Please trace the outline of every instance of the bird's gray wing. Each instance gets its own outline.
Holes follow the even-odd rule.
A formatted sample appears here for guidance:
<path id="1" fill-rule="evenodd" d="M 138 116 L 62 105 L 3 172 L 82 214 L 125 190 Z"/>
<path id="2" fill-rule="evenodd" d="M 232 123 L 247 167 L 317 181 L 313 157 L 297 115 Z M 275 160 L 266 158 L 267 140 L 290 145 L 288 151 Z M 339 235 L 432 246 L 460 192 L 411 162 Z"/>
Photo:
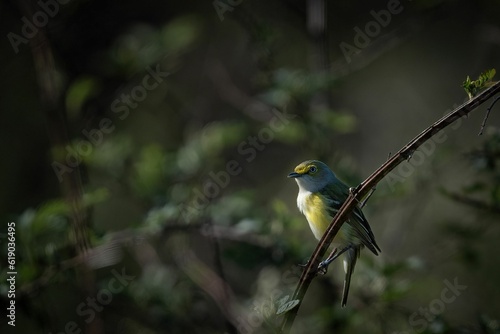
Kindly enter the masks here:
<path id="1" fill-rule="evenodd" d="M 380 248 L 376 243 L 373 233 L 367 220 L 362 211 L 357 206 L 350 215 L 349 219 L 346 223 L 353 227 L 356 234 L 356 237 L 360 239 L 362 243 L 376 255 L 380 252 Z M 349 194 L 349 188 L 341 182 L 337 182 L 334 187 L 326 187 L 319 191 L 322 195 L 329 199 L 329 215 L 333 218 L 347 198 Z"/>

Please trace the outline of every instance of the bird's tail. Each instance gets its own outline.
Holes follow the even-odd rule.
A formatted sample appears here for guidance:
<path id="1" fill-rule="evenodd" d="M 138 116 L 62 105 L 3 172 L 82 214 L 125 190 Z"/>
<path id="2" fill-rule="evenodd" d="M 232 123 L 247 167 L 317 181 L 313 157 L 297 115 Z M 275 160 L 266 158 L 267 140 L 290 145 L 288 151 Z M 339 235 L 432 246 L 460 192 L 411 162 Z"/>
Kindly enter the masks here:
<path id="1" fill-rule="evenodd" d="M 346 251 L 343 262 L 344 263 L 345 277 L 343 291 L 342 300 L 341 304 L 344 308 L 347 302 L 351 278 L 353 272 L 358 258 L 360 254 L 360 246 L 353 246 Z"/>

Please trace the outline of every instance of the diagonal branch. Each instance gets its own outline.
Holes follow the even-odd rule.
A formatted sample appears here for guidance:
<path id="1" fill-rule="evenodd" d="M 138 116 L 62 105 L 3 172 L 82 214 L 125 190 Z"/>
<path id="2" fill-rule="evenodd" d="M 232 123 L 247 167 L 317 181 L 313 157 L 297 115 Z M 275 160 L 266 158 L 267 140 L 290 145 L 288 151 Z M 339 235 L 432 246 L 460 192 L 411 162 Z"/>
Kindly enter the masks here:
<path id="1" fill-rule="evenodd" d="M 293 297 L 294 300 L 298 300 L 297 306 L 287 312 L 281 326 L 281 333 L 288 333 L 292 326 L 307 290 L 310 284 L 316 275 L 317 268 L 322 258 L 350 212 L 354 209 L 361 199 L 389 173 L 403 161 L 409 159 L 416 150 L 424 143 L 437 133 L 444 129 L 458 119 L 467 115 L 479 106 L 491 98 L 500 91 L 500 82 L 497 82 L 482 93 L 471 99 L 437 121 L 418 135 L 381 166 L 363 182 L 354 189 L 335 216 L 328 228 L 319 242 L 300 278 Z"/>

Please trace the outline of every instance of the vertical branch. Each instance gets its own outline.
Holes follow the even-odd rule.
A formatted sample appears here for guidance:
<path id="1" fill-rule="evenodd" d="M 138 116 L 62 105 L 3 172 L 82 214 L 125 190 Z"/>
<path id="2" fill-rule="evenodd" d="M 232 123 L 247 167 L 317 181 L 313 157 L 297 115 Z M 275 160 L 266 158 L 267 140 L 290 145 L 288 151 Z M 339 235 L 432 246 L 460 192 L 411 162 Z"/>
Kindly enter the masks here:
<path id="1" fill-rule="evenodd" d="M 41 111 L 45 114 L 47 130 L 52 150 L 52 158 L 57 161 L 64 161 L 64 147 L 70 144 L 62 95 L 62 89 L 58 83 L 56 76 L 57 70 L 51 46 L 43 28 L 39 28 L 38 33 L 29 41 L 38 82 L 41 105 Z M 72 224 L 72 237 L 76 253 L 79 258 L 83 258 L 87 253 L 90 247 L 88 219 L 87 212 L 83 204 L 83 191 L 80 167 L 76 166 L 72 171 L 63 174 L 60 184 L 61 193 L 70 209 L 70 217 Z M 95 295 L 96 288 L 93 274 L 85 264 L 77 268 L 81 292 L 86 296 Z M 25 0 L 18 3 L 21 13 L 29 19 L 33 17 L 35 3 L 29 0 Z M 102 323 L 98 314 L 95 319 L 87 325 L 86 333 L 104 333 Z"/>
<path id="2" fill-rule="evenodd" d="M 47 130 L 52 148 L 52 153 L 54 161 L 64 161 L 64 147 L 70 143 L 62 99 L 62 90 L 56 79 L 56 75 L 57 71 L 52 50 L 48 39 L 43 29 L 39 28 L 37 35 L 30 41 L 30 45 L 37 77 L 41 102 L 41 111 L 45 114 Z M 70 207 L 73 224 L 73 236 L 76 250 L 78 254 L 85 254 L 90 246 L 88 228 L 88 218 L 82 202 L 83 192 L 80 166 L 76 166 L 71 172 L 61 174 L 62 180 L 60 183 L 61 191 L 66 201 Z M 21 2 L 22 8 L 21 12 L 28 18 L 33 17 L 33 12 L 31 0 L 26 0 Z"/>
<path id="3" fill-rule="evenodd" d="M 224 282 L 226 282 L 224 270 L 222 262 L 222 257 L 220 245 L 218 237 L 213 232 L 214 228 L 213 223 L 210 219 L 205 223 L 208 224 L 204 227 L 212 233 L 208 233 L 207 237 L 210 241 L 213 247 L 214 253 L 214 262 L 216 273 L 224 284 L 220 284 L 221 288 L 221 292 L 224 300 L 231 300 L 231 294 L 228 285 Z M 225 322 L 226 328 L 230 334 L 237 333 L 237 326 L 233 323 L 232 318 L 226 315 L 231 313 L 224 312 L 226 313 Z"/>

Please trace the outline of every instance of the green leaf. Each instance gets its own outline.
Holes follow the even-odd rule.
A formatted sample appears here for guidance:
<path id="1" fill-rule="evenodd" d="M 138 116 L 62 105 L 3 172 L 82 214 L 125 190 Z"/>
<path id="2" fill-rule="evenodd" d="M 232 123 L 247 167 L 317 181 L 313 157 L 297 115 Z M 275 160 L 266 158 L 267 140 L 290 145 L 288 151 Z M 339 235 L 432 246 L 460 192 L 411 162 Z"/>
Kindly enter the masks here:
<path id="1" fill-rule="evenodd" d="M 479 78 L 476 80 L 471 80 L 468 75 L 465 81 L 464 81 L 462 86 L 468 95 L 471 100 L 478 92 L 483 89 L 489 87 L 493 83 L 492 80 L 496 73 L 496 69 L 490 69 L 480 74 Z"/>
<path id="2" fill-rule="evenodd" d="M 69 119 L 77 119 L 81 112 L 82 107 L 86 101 L 95 96 L 96 96 L 101 89 L 101 85 L 97 78 L 87 76 L 83 76 L 77 80 L 70 86 L 66 95 L 66 100 L 67 112 Z"/>
<path id="3" fill-rule="evenodd" d="M 83 196 L 83 201 L 84 207 L 89 207 L 99 203 L 101 203 L 105 201 L 109 198 L 109 193 L 108 189 L 102 187 L 89 192 L 86 192 Z"/>
<path id="4" fill-rule="evenodd" d="M 161 34 L 162 40 L 164 45 L 174 52 L 183 52 L 190 48 L 196 41 L 202 30 L 202 27 L 199 20 L 195 17 L 189 16 L 184 16 L 170 21 L 162 30 Z"/>
<path id="5" fill-rule="evenodd" d="M 151 144 L 142 148 L 139 158 L 134 165 L 135 173 L 131 180 L 132 184 L 140 196 L 150 196 L 161 190 L 164 179 L 164 174 L 165 154 L 162 148 L 156 144 Z"/>

